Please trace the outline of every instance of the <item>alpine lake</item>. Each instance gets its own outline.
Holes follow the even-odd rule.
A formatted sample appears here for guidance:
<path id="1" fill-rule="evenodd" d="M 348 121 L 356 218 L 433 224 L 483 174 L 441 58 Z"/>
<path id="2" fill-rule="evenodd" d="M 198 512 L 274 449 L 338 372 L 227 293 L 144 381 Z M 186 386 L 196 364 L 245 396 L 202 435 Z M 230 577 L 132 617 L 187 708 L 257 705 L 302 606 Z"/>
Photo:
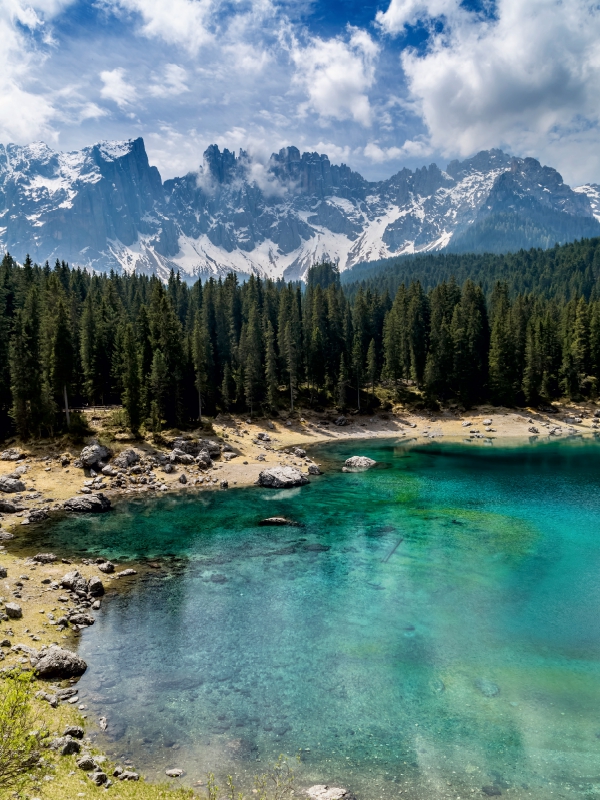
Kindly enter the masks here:
<path id="1" fill-rule="evenodd" d="M 150 779 L 164 779 L 165 768 L 185 769 L 180 784 L 195 785 L 213 771 L 220 786 L 229 772 L 243 791 L 251 793 L 253 775 L 266 770 L 282 752 L 294 761 L 300 787 L 320 783 L 348 788 L 359 800 L 454 798 L 501 795 L 519 798 L 600 797 L 600 443 L 577 441 L 512 446 L 381 441 L 336 443 L 311 452 L 326 472 L 305 487 L 280 491 L 252 487 L 121 502 L 109 515 L 65 518 L 46 528 L 25 532 L 29 546 L 81 558 L 103 557 L 139 565 L 137 576 L 106 599 L 93 624 L 80 638 L 79 651 L 89 666 L 78 687 L 91 719 L 106 716 L 109 728 L 95 741 L 114 757 L 128 759 Z M 368 455 L 379 463 L 367 472 L 342 473 L 343 460 L 352 455 Z M 259 521 L 278 514 L 296 520 L 302 527 L 260 527 Z"/>

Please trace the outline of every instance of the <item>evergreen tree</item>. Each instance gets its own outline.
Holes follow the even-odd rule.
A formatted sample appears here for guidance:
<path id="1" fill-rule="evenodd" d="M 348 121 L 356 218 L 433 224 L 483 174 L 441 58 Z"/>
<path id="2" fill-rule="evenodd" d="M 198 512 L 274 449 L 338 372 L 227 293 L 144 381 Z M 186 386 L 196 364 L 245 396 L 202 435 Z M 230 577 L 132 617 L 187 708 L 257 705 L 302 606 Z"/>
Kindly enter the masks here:
<path id="1" fill-rule="evenodd" d="M 55 332 L 52 344 L 51 367 L 51 376 L 54 393 L 57 403 L 64 406 L 66 425 L 70 428 L 70 418 L 68 397 L 71 391 L 75 361 L 75 356 L 71 332 L 70 322 L 66 308 L 61 298 L 58 305 Z"/>
<path id="2" fill-rule="evenodd" d="M 195 378 L 195 384 L 198 395 L 198 421 L 202 424 L 202 398 L 205 393 L 207 388 L 208 372 L 208 367 L 210 360 L 210 344 L 208 338 L 207 332 L 199 316 L 197 315 L 193 333 L 193 344 L 192 348 Z"/>
<path id="3" fill-rule="evenodd" d="M 123 393 L 122 398 L 123 406 L 127 415 L 129 426 L 134 436 L 138 433 L 141 420 L 141 398 L 140 359 L 136 339 L 132 324 L 128 323 L 124 328 L 123 341 L 123 370 L 122 379 Z"/>
<path id="4" fill-rule="evenodd" d="M 374 399 L 375 387 L 375 383 L 377 375 L 377 361 L 375 345 L 375 340 L 371 339 L 367 353 L 367 373 L 371 386 L 372 395 Z"/>
<path id="5" fill-rule="evenodd" d="M 277 357 L 275 349 L 275 334 L 271 320 L 268 320 L 266 325 L 265 374 L 267 400 L 271 408 L 275 408 L 278 400 L 278 389 L 279 385 L 277 377 Z"/>
<path id="6" fill-rule="evenodd" d="M 494 291 L 493 302 L 493 317 L 490 341 L 489 364 L 489 373 L 490 391 L 493 402 L 497 404 L 511 406 L 515 399 L 515 370 L 510 311 L 511 309 L 508 294 L 508 287 L 504 284 L 498 284 Z"/>

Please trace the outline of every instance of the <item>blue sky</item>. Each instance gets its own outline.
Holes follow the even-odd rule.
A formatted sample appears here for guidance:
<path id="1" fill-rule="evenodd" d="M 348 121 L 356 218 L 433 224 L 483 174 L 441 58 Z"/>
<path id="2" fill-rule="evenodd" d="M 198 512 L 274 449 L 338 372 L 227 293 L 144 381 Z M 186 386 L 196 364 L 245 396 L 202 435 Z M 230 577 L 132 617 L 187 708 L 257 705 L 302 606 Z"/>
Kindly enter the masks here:
<path id="1" fill-rule="evenodd" d="M 560 170 L 570 184 L 600 180 L 600 12 L 596 1 L 582 0 L 239 0 L 0 0 L 0 142 L 24 143 L 41 139 L 61 150 L 76 149 L 99 140 L 143 136 L 151 160 L 166 178 L 197 168 L 208 143 L 248 150 L 264 162 L 272 152 L 287 144 L 328 153 L 333 162 L 345 162 L 372 180 L 388 176 L 399 169 L 466 157 L 480 150 L 498 146 L 517 155 L 531 155 Z"/>

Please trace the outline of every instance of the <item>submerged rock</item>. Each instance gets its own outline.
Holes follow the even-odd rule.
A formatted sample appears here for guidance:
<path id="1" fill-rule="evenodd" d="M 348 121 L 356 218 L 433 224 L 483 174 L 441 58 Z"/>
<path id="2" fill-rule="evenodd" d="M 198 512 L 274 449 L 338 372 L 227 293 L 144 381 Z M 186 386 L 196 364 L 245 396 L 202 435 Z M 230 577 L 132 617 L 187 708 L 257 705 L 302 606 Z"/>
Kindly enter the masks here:
<path id="1" fill-rule="evenodd" d="M 172 769 L 168 769 L 164 772 L 168 777 L 177 778 L 181 777 L 184 773 L 184 770 L 179 768 L 174 768 Z"/>
<path id="2" fill-rule="evenodd" d="M 368 469 L 376 465 L 378 463 L 376 461 L 368 457 L 360 456 L 354 456 L 349 458 L 345 462 L 345 468 L 352 470 L 363 470 Z"/>
<path id="3" fill-rule="evenodd" d="M 258 485 L 269 488 L 290 488 L 304 485 L 308 483 L 308 478 L 297 469 L 285 466 L 287 467 L 274 467 L 264 470 L 259 474 Z"/>
<path id="4" fill-rule="evenodd" d="M 480 692 L 486 697 L 494 697 L 500 694 L 500 689 L 498 685 L 493 682 L 485 678 L 481 678 L 475 681 L 475 685 Z"/>
<path id="5" fill-rule="evenodd" d="M 309 797 L 315 800 L 351 800 L 352 796 L 346 789 L 335 787 L 330 787 L 327 785 L 315 785 L 306 790 Z"/>
<path id="6" fill-rule="evenodd" d="M 301 527 L 301 523 L 282 517 L 276 516 L 278 517 L 273 517 L 264 519 L 259 522 L 259 526 L 290 526 Z"/>
<path id="7" fill-rule="evenodd" d="M 78 513 L 103 513 L 109 511 L 111 507 L 111 503 L 109 499 L 101 493 L 91 494 L 82 497 L 72 497 L 64 502 L 63 507 L 65 510 Z"/>

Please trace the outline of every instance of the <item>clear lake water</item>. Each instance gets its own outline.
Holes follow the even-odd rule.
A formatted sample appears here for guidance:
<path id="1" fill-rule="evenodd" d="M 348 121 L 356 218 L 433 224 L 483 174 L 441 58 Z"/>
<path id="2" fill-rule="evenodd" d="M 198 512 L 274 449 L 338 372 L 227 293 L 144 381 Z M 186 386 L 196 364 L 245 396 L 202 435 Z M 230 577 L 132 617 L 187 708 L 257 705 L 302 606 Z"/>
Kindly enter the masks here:
<path id="1" fill-rule="evenodd" d="M 94 625 L 82 634 L 78 650 L 90 666 L 78 685 L 91 717 L 106 716 L 109 730 L 97 740 L 114 757 L 128 759 L 150 778 L 163 778 L 167 767 L 184 768 L 183 782 L 193 786 L 213 770 L 220 784 L 229 772 L 244 789 L 282 753 L 298 758 L 298 784 L 343 785 L 362 800 L 506 795 L 525 798 L 600 797 L 600 444 L 583 442 L 491 447 L 431 443 L 423 446 L 390 440 L 336 443 L 312 452 L 327 472 L 299 490 L 275 491 L 256 487 L 133 500 L 119 504 L 111 514 L 65 519 L 30 536 L 32 545 L 84 557 L 105 556 L 119 562 L 149 563 L 128 586 L 105 601 Z M 365 473 L 341 473 L 345 457 L 369 454 L 379 465 Z M 303 527 L 259 527 L 260 519 L 283 514 Z"/>

